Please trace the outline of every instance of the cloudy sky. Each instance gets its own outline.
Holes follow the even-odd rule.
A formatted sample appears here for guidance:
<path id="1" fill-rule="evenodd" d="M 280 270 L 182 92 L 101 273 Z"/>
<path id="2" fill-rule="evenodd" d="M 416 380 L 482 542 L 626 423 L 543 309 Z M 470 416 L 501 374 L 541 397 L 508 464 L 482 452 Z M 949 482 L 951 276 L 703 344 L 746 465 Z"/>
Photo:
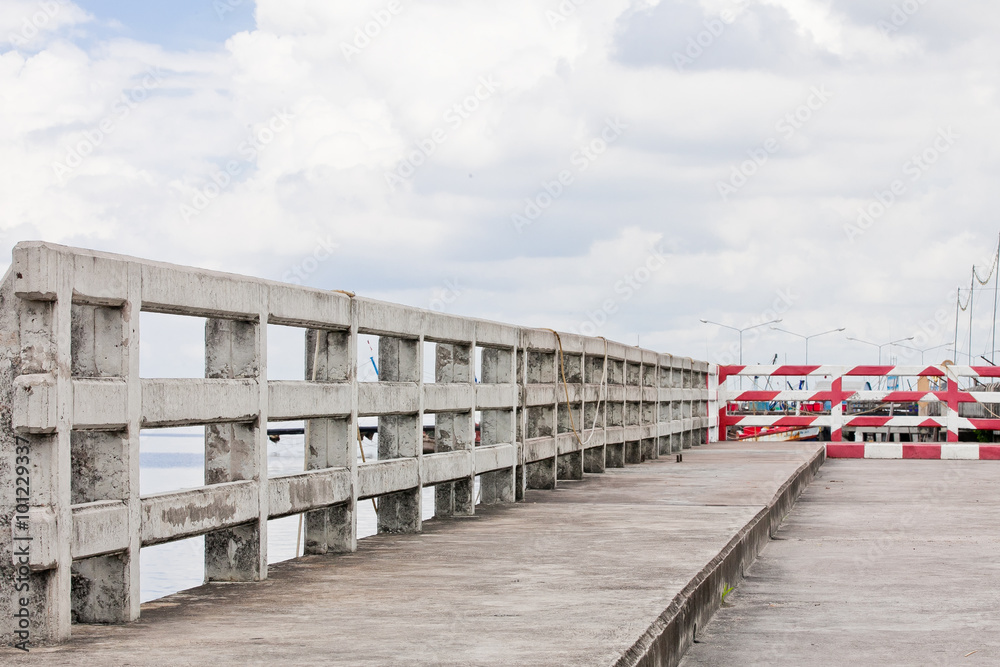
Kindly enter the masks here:
<path id="1" fill-rule="evenodd" d="M 736 332 L 698 322 L 703 318 L 742 328 L 781 316 L 783 328 L 806 335 L 846 326 L 847 331 L 811 341 L 811 362 L 874 363 L 877 348 L 845 340 L 845 334 L 879 343 L 914 336 L 922 348 L 953 341 L 956 287 L 969 285 L 972 264 L 987 278 L 998 234 L 1000 8 L 985 0 L 511 0 L 502 3 L 392 0 L 185 0 L 137 3 L 120 0 L 4 0 L 0 5 L 0 269 L 5 271 L 15 242 L 37 239 L 306 284 L 455 313 L 600 335 L 702 360 L 732 361 Z M 803 361 L 803 340 L 764 328 L 745 334 L 745 362 Z M 993 282 L 974 297 L 973 353 L 991 350 Z M 969 354 L 966 313 L 959 324 L 959 355 Z"/>

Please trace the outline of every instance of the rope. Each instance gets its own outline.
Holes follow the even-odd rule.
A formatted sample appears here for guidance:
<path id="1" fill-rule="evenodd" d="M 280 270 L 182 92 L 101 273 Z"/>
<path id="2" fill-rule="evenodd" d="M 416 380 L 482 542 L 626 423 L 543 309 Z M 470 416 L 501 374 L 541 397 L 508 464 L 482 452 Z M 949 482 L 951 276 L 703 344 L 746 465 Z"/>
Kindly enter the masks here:
<path id="1" fill-rule="evenodd" d="M 608 342 L 606 338 L 601 337 L 605 345 L 604 360 L 602 378 L 593 423 L 586 441 L 582 439 L 576 428 L 565 371 L 564 353 L 560 335 L 556 330 L 546 329 L 555 335 L 559 350 L 561 376 L 563 382 L 567 409 L 570 419 L 571 429 L 581 446 L 585 447 L 594 437 L 598 417 L 600 413 L 599 409 L 603 398 L 606 397 L 607 391 L 608 353 Z"/>
<path id="2" fill-rule="evenodd" d="M 972 295 L 972 291 L 970 287 L 969 296 L 967 300 L 965 306 L 961 305 L 961 288 L 959 288 L 957 297 L 958 301 L 958 305 L 961 311 L 966 311 L 968 308 L 971 301 Z"/>
<path id="3" fill-rule="evenodd" d="M 980 284 L 985 286 L 991 278 L 997 266 L 998 259 L 1000 259 L 1000 244 L 998 244 L 997 252 L 993 258 L 989 274 L 985 280 L 979 277 L 977 269 L 975 265 L 973 265 L 973 276 Z"/>

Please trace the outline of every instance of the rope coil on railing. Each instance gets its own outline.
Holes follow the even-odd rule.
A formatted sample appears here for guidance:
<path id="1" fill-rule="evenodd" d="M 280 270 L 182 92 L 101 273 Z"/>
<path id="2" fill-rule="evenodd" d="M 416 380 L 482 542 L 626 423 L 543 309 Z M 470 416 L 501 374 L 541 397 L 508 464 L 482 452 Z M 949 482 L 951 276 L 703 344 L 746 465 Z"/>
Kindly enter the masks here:
<path id="1" fill-rule="evenodd" d="M 561 375 L 566 399 L 566 405 L 570 420 L 571 429 L 581 446 L 586 446 L 592 439 L 596 430 L 596 426 L 600 411 L 602 400 L 606 402 L 607 390 L 608 358 L 608 340 L 604 337 L 600 337 L 604 342 L 604 360 L 602 378 L 593 422 L 586 442 L 582 439 L 576 428 L 569 393 L 568 383 L 565 372 L 564 353 L 560 333 L 552 329 L 543 329 L 554 334 L 558 345 Z M 582 418 L 585 420 L 585 409 Z M 583 420 L 581 425 L 586 425 Z M 582 373 L 586 369 L 581 369 Z"/>

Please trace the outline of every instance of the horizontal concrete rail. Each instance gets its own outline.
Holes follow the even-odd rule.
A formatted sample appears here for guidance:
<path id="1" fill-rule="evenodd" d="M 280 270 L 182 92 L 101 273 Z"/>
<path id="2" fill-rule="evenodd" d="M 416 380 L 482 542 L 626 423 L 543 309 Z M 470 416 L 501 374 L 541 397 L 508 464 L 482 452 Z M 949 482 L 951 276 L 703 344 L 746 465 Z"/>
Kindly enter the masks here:
<path id="1" fill-rule="evenodd" d="M 331 468 L 275 477 L 269 480 L 269 519 L 321 509 L 325 507 L 348 502 L 352 499 L 352 472 L 346 468 L 335 469 Z"/>
<path id="2" fill-rule="evenodd" d="M 474 514 L 477 488 L 484 505 L 518 501 L 528 488 L 554 489 L 560 481 L 636 463 L 706 442 L 717 423 L 715 369 L 704 363 L 590 337 L 455 316 L 328 291 L 36 242 L 15 247 L 12 267 L 0 285 L 0 406 L 0 449 L 11 463 L 20 455 L 30 459 L 31 487 L 18 505 L 16 465 L 0 466 L 0 523 L 15 527 L 0 534 L 0 554 L 12 552 L 17 541 L 30 542 L 28 560 L 34 641 L 68 638 L 72 621 L 105 623 L 135 620 L 139 614 L 139 552 L 142 547 L 204 534 L 206 581 L 255 581 L 267 578 L 267 520 L 297 514 L 304 515 L 306 553 L 353 552 L 357 546 L 357 502 L 377 498 L 379 533 L 421 531 L 421 488 L 434 486 L 436 517 Z M 189 425 L 205 427 L 205 487 L 144 497 L 139 488 L 140 430 Z M 141 311 L 206 318 L 204 377 L 169 379 L 139 377 L 139 316 Z M 268 423 L 304 419 L 306 447 L 303 473 L 267 477 Z M 302 329 L 306 366 L 303 380 L 268 380 L 268 324 Z M 10 563 L 0 563 L 0 639 L 14 639 L 14 572 Z M 358 381 L 358 337 L 378 337 L 378 382 Z M 378 459 L 363 464 L 358 461 L 359 417 L 378 418 Z M 434 420 L 432 444 L 424 442 L 424 425 Z M 434 382 L 425 379 L 424 366 L 434 366 Z"/>
<path id="3" fill-rule="evenodd" d="M 247 523 L 256 518 L 258 486 L 254 481 L 239 481 L 218 484 L 197 489 L 151 495 L 141 499 L 142 519 L 141 544 L 146 546 L 202 534 Z"/>

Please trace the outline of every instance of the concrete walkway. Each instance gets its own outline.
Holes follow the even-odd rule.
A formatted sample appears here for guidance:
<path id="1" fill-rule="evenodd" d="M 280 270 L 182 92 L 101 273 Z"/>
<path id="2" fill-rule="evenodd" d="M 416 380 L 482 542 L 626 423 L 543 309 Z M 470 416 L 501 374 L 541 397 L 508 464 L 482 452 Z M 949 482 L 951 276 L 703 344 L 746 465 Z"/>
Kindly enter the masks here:
<path id="1" fill-rule="evenodd" d="M 361 541 L 357 554 L 305 558 L 276 565 L 266 583 L 205 586 L 144 605 L 140 622 L 126 626 L 74 626 L 74 639 L 67 645 L 33 650 L 29 655 L 0 648 L 0 664 L 37 665 L 589 665 L 638 664 L 658 652 L 666 664 L 676 664 L 679 650 L 690 641 L 694 623 L 705 624 L 720 599 L 719 591 L 755 554 L 823 459 L 821 445 L 768 443 L 755 445 L 720 444 L 684 451 L 684 463 L 663 460 L 587 476 L 583 482 L 561 483 L 558 491 L 528 492 L 528 502 L 485 510 L 473 518 L 428 522 L 422 535 L 380 536 Z"/>
<path id="2" fill-rule="evenodd" d="M 919 461 L 829 460 L 736 591 L 681 662 L 686 667 L 740 665 L 1000 665 L 1000 464 L 987 461 Z"/>

